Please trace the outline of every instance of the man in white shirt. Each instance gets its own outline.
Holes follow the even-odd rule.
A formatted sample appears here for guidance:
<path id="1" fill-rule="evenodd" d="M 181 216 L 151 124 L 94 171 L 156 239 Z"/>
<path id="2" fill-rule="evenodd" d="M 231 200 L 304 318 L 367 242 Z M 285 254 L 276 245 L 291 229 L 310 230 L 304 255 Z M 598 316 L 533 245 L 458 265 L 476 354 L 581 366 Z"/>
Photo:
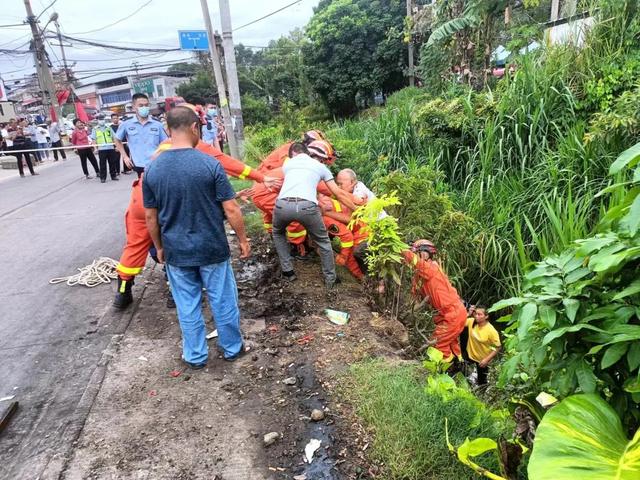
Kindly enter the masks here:
<path id="1" fill-rule="evenodd" d="M 0 135 L 4 144 L 4 146 L 3 150 L 10 150 L 13 146 L 13 142 L 8 131 L 5 124 L 1 124 L 0 127 Z"/>
<path id="2" fill-rule="evenodd" d="M 47 123 L 49 130 L 51 142 L 52 147 L 57 148 L 62 147 L 61 135 L 64 135 L 64 127 L 58 122 L 53 122 L 48 119 Z M 55 150 L 54 148 L 53 153 L 54 157 L 54 161 L 58 161 L 58 153 L 59 151 L 63 160 L 66 160 L 66 154 L 64 149 L 60 150 Z"/>
<path id="3" fill-rule="evenodd" d="M 45 158 L 49 159 L 49 153 L 48 149 L 49 143 L 49 132 L 47 129 L 45 124 L 37 125 L 35 134 L 38 147 L 40 155 L 41 161 Z"/>
<path id="4" fill-rule="evenodd" d="M 286 228 L 292 222 L 298 222 L 304 226 L 317 248 L 320 255 L 323 273 L 327 290 L 331 290 L 336 282 L 335 263 L 332 247 L 322 218 L 322 214 L 318 205 L 317 192 L 318 183 L 323 181 L 332 194 L 349 205 L 354 205 L 343 191 L 336 185 L 332 172 L 320 161 L 328 159 L 327 153 L 320 150 L 309 150 L 302 144 L 297 144 L 291 147 L 297 154 L 283 165 L 284 181 L 273 212 L 273 236 L 275 245 L 279 258 L 284 280 L 293 281 L 297 278 L 293 269 L 289 246 L 286 235 Z"/>

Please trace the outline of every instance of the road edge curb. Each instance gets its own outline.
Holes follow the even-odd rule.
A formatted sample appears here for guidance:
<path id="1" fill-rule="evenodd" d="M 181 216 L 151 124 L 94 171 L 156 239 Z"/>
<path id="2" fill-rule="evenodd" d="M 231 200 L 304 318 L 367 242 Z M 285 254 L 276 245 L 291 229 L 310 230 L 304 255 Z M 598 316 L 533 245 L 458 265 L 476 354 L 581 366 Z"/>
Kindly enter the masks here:
<path id="1" fill-rule="evenodd" d="M 146 280 L 137 299 L 127 312 L 123 312 L 122 318 L 95 367 L 69 422 L 60 437 L 60 442 L 63 450 L 56 452 L 49 460 L 37 480 L 57 480 L 61 479 L 75 450 L 77 441 L 83 430 L 87 419 L 103 383 L 110 362 L 137 312 L 147 290 Z M 113 307 L 109 306 L 100 319 L 99 324 L 103 323 L 104 318 L 113 313 Z"/>

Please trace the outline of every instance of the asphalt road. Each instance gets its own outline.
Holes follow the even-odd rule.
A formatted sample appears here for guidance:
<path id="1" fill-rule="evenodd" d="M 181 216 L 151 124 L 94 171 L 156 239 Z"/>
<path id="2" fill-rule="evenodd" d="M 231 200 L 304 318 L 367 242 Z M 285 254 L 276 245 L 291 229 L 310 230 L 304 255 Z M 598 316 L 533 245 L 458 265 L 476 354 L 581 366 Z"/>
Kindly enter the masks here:
<path id="1" fill-rule="evenodd" d="M 49 279 L 75 273 L 76 268 L 87 265 L 100 255 L 118 259 L 124 240 L 124 213 L 134 175 L 123 176 L 116 182 L 83 179 L 78 159 L 74 157 L 61 164 L 42 170 L 40 176 L 4 180 L 0 182 L 0 398 L 14 395 L 21 407 L 0 436 L 0 479 L 33 479 L 39 477 L 55 454 L 67 447 L 69 427 L 85 389 L 115 331 L 122 322 L 123 314 L 113 312 L 110 305 L 116 287 L 114 283 L 93 288 L 48 284 Z"/>

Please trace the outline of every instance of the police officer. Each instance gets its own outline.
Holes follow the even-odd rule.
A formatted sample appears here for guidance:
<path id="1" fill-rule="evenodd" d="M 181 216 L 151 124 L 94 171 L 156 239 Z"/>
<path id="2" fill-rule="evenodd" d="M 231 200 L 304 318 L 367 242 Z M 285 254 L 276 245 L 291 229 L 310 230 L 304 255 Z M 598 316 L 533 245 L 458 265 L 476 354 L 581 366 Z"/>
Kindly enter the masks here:
<path id="1" fill-rule="evenodd" d="M 115 135 L 114 142 L 125 164 L 131 168 L 140 176 L 150 161 L 159 144 L 168 138 L 162 123 L 150 117 L 150 113 L 149 100 L 146 94 L 137 93 L 132 96 L 132 102 L 136 115 L 132 118 L 121 123 Z M 131 157 L 125 152 L 123 141 L 127 141 Z"/>
<path id="2" fill-rule="evenodd" d="M 107 165 L 111 180 L 118 181 L 119 159 L 114 146 L 112 129 L 106 125 L 105 115 L 98 115 L 98 124 L 93 130 L 91 134 L 91 138 L 98 148 L 98 152 L 100 171 L 100 175 L 101 183 L 105 183 L 107 175 Z"/>

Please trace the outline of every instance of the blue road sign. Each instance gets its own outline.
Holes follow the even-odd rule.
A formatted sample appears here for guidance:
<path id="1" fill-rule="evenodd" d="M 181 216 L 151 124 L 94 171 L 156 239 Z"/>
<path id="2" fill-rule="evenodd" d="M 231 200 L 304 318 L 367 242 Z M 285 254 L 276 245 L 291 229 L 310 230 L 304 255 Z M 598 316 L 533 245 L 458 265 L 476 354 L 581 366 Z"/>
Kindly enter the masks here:
<path id="1" fill-rule="evenodd" d="M 205 30 L 184 31 L 182 30 L 177 32 L 179 33 L 180 50 L 201 51 L 208 51 L 209 47 L 208 36 Z"/>

